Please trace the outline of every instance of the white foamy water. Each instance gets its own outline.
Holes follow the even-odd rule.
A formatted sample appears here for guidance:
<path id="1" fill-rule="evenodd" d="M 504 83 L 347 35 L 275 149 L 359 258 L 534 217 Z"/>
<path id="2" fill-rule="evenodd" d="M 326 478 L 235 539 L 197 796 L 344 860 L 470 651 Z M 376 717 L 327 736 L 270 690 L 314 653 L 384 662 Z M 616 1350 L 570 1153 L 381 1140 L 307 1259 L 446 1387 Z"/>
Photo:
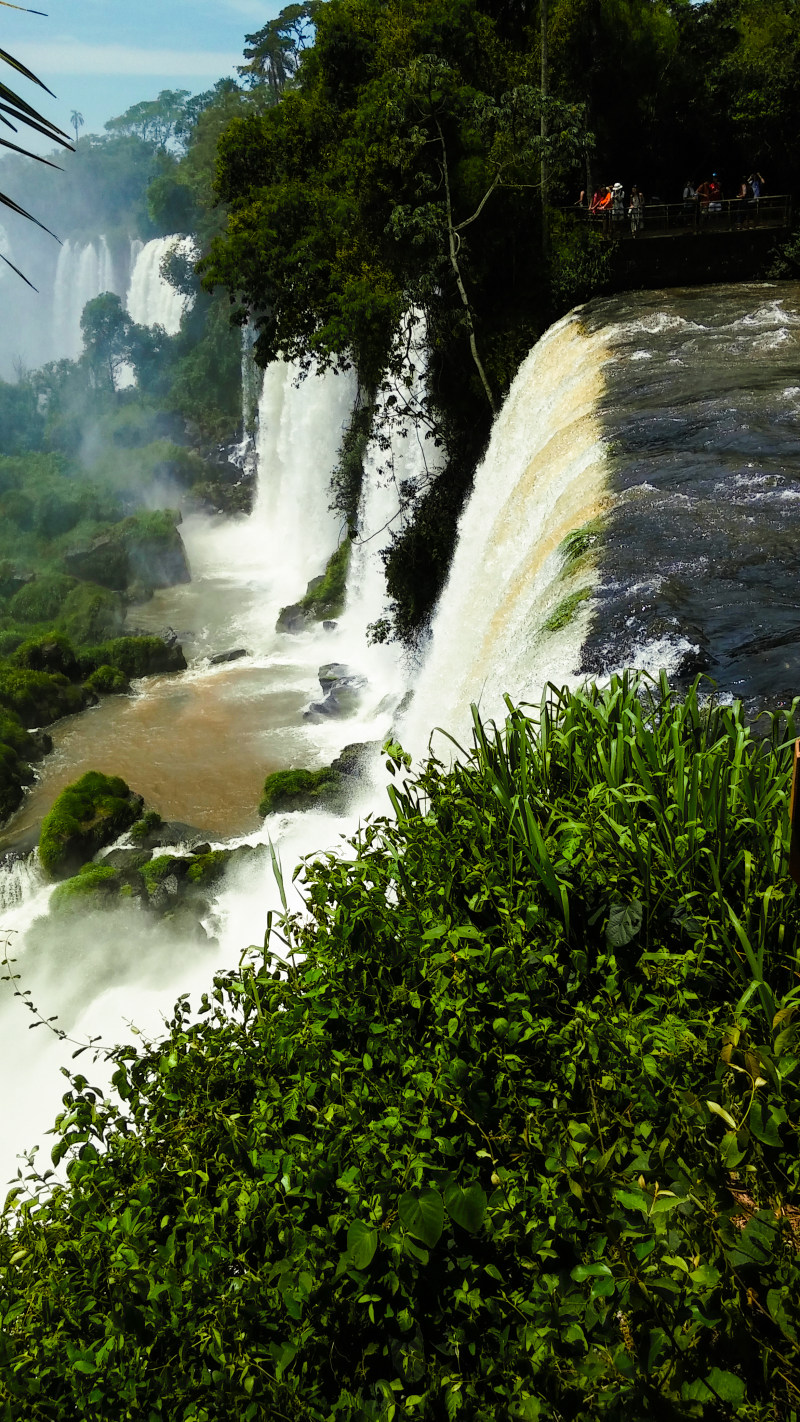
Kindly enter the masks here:
<path id="1" fill-rule="evenodd" d="M 602 385 L 602 365 L 608 355 L 604 334 L 584 335 L 578 316 L 571 314 L 551 328 L 528 355 L 494 424 L 490 443 L 462 517 L 451 571 L 432 624 L 430 644 L 416 686 L 413 703 L 401 727 L 401 740 L 416 757 L 424 753 L 433 726 L 443 728 L 464 741 L 469 737 L 470 703 L 477 702 L 484 717 L 504 717 L 503 693 L 517 700 L 537 700 L 546 681 L 568 682 L 574 675 L 589 616 L 589 601 L 583 602 L 565 629 L 549 632 L 544 625 L 574 585 L 561 580 L 563 560 L 558 548 L 566 534 L 598 515 L 605 505 L 605 450 L 594 410 Z M 581 584 L 591 581 L 591 570 L 583 570 Z"/>
<path id="2" fill-rule="evenodd" d="M 104 292 L 117 292 L 114 264 L 106 238 L 102 236 L 94 242 L 79 244 L 66 241 L 60 249 L 53 291 L 51 359 L 76 359 L 82 351 L 81 317 L 86 303 Z"/>
<path id="3" fill-rule="evenodd" d="M 176 290 L 161 275 L 161 263 L 171 250 L 175 249 L 183 255 L 192 257 L 196 251 L 193 239 L 174 235 L 155 239 L 143 245 L 135 243 L 130 280 L 126 301 L 127 309 L 133 321 L 140 325 L 152 326 L 159 325 L 170 335 L 177 334 L 184 313 L 190 304 L 189 299 Z"/>

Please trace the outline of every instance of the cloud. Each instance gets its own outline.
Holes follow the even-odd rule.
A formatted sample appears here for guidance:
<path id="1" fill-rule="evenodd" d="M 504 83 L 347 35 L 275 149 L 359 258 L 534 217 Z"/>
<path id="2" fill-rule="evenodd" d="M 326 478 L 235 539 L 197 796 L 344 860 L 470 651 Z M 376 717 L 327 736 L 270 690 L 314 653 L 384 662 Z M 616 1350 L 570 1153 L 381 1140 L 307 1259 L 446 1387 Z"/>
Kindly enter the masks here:
<path id="1" fill-rule="evenodd" d="M 218 77 L 231 71 L 241 60 L 241 56 L 232 52 L 159 48 L 150 49 L 120 44 L 91 44 L 68 38 L 28 46 L 18 43 L 14 47 L 15 55 L 40 75 L 71 74 L 164 76 L 177 77 Z"/>

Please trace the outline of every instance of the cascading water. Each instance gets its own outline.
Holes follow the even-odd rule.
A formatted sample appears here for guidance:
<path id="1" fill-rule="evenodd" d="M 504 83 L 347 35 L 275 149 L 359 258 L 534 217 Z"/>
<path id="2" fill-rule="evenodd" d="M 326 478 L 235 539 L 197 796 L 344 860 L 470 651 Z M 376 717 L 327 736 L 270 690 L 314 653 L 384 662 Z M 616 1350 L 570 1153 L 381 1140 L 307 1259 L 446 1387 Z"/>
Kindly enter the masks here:
<path id="1" fill-rule="evenodd" d="M 81 318 L 86 303 L 104 292 L 116 290 L 114 265 L 106 237 L 101 237 L 95 242 L 79 244 L 66 241 L 60 250 L 56 272 L 53 299 L 52 338 L 54 359 L 76 359 L 82 351 Z"/>
<path id="2" fill-rule="evenodd" d="M 610 355 L 602 332 L 591 337 L 584 335 L 579 316 L 573 313 L 549 330 L 523 363 L 493 430 L 487 453 L 476 475 L 474 489 L 461 518 L 454 562 L 433 623 L 430 643 L 412 705 L 401 726 L 401 739 L 414 754 L 423 754 L 435 725 L 464 738 L 468 735 L 470 702 L 478 703 L 484 716 L 502 716 L 504 692 L 519 700 L 535 698 L 546 680 L 566 681 L 575 670 L 589 615 L 587 601 L 565 629 L 548 630 L 547 622 L 571 586 L 561 580 L 563 559 L 558 547 L 568 533 L 595 517 L 605 503 L 605 449 L 595 407 L 602 392 L 602 367 Z"/>
<path id="3" fill-rule="evenodd" d="M 182 317 L 190 303 L 188 298 L 174 288 L 161 274 L 162 260 L 175 248 L 179 254 L 191 257 L 195 252 L 195 244 L 191 238 L 174 235 L 155 239 L 139 247 L 132 259 L 130 283 L 127 293 L 126 304 L 131 319 L 139 325 L 151 326 L 160 325 L 168 335 L 175 335 L 179 330 Z"/>
<path id="4" fill-rule="evenodd" d="M 778 292 L 647 293 L 593 304 L 550 330 L 524 363 L 501 413 L 462 520 L 451 575 L 434 619 L 424 664 L 411 672 L 416 696 L 402 726 L 393 715 L 405 676 L 397 648 L 365 647 L 364 627 L 384 610 L 379 550 L 401 517 L 402 484 L 431 477 L 431 451 L 410 426 L 394 432 L 391 451 L 370 448 L 347 606 L 333 628 L 315 624 L 292 636 L 274 630 L 279 606 L 299 599 L 342 533 L 329 508 L 329 480 L 354 392 L 352 380 L 330 374 L 297 384 L 289 367 L 268 370 L 260 402 L 258 499 L 251 519 L 188 517 L 183 526 L 195 581 L 158 594 L 136 619 L 158 631 L 168 621 L 184 635 L 190 671 L 143 682 L 133 697 L 116 699 L 53 729 L 56 751 L 43 765 L 44 809 L 58 786 L 93 766 L 122 774 L 163 813 L 195 822 L 215 842 L 225 834 L 266 838 L 255 811 L 260 780 L 269 769 L 326 764 L 350 741 L 379 741 L 393 727 L 409 749 L 420 754 L 436 724 L 464 738 L 471 699 L 487 714 L 503 715 L 502 693 L 533 700 L 546 680 L 564 681 L 595 661 L 599 674 L 630 660 L 648 662 L 697 642 L 711 660 L 762 687 L 771 668 L 794 676 L 797 564 L 792 520 L 796 481 L 800 289 L 784 287 Z M 267 909 L 279 906 L 272 876 L 264 866 L 225 883 L 208 922 L 220 945 L 197 948 L 130 917 L 81 920 L 48 952 L 26 946 L 25 930 L 46 908 L 50 890 L 15 867 L 2 924 L 18 933 L 11 951 L 36 1004 L 79 1038 L 96 1031 L 113 1042 L 129 1019 L 153 1032 L 178 991 L 202 992 L 215 965 L 234 962 L 245 945 L 262 939 Z M 70 1047 L 27 1032 L 27 1016 L 10 1000 L 2 1009 L 2 1065 L 18 1086 L 0 1170 L 52 1120 Z M 317 813 L 273 816 L 267 824 L 289 878 L 302 854 L 340 846 L 353 818 Z M 366 683 L 360 708 L 345 720 L 304 721 L 303 710 L 319 691 L 317 668 L 335 660 L 354 666 Z M 565 578 L 564 536 L 601 517 L 600 543 Z M 207 654 L 234 647 L 250 654 L 229 666 L 209 666 Z M 564 599 L 589 591 L 590 596 L 563 615 Z M 382 788 L 362 808 L 387 808 Z"/>

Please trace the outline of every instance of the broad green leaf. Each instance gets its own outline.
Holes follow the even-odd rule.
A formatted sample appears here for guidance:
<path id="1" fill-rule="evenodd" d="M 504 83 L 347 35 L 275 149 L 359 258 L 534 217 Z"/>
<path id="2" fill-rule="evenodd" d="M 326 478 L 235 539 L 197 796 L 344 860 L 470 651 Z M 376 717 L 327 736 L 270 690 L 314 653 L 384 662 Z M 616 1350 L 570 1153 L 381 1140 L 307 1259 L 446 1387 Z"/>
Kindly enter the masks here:
<path id="1" fill-rule="evenodd" d="M 641 929 L 643 918 L 643 906 L 640 900 L 633 900 L 629 903 L 625 903 L 619 900 L 612 902 L 606 933 L 606 941 L 611 948 L 619 948 L 625 946 L 635 938 Z"/>
<path id="2" fill-rule="evenodd" d="M 442 1232 L 444 1221 L 444 1205 L 441 1194 L 436 1190 L 428 1189 L 419 1193 L 411 1191 L 404 1193 L 399 1202 L 398 1211 L 401 1222 L 407 1231 L 430 1248 L 438 1242 Z"/>
<path id="3" fill-rule="evenodd" d="M 347 1234 L 347 1246 L 346 1255 L 349 1263 L 361 1270 L 368 1268 L 376 1252 L 378 1240 L 378 1233 L 375 1228 L 371 1228 L 361 1221 L 356 1220 L 350 1224 Z"/>
<path id="4" fill-rule="evenodd" d="M 471 1233 L 477 1233 L 482 1227 L 487 1206 L 487 1197 L 481 1186 L 477 1182 L 465 1188 L 453 1183 L 445 1190 L 444 1203 L 450 1217 L 457 1225 Z"/>
<path id="5" fill-rule="evenodd" d="M 613 1273 L 611 1269 L 606 1263 L 600 1262 L 590 1264 L 581 1264 L 574 1267 L 571 1272 L 570 1276 L 573 1281 L 578 1282 L 582 1282 L 589 1278 L 605 1276 L 609 1276 Z"/>

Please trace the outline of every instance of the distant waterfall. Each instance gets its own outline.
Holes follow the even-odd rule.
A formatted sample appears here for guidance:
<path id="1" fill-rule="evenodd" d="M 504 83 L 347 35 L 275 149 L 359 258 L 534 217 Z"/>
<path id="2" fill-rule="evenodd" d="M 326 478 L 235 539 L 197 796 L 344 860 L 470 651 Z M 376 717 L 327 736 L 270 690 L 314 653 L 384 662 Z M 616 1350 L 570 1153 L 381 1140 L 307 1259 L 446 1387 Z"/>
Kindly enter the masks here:
<path id="1" fill-rule="evenodd" d="M 565 681 L 577 668 L 588 621 L 588 602 L 562 631 L 547 631 L 546 622 L 570 588 L 560 577 L 563 561 L 558 548 L 566 535 L 595 516 L 604 504 L 605 449 L 595 408 L 603 389 L 602 366 L 608 355 L 604 334 L 586 335 L 575 313 L 553 326 L 533 349 L 521 367 L 493 429 L 488 451 L 476 474 L 473 493 L 463 513 L 451 572 L 434 618 L 431 642 L 401 736 L 411 751 L 421 754 L 435 725 L 468 737 L 470 702 L 478 702 L 484 715 L 503 716 L 503 693 L 519 700 L 536 697 L 546 680 Z"/>
<path id="2" fill-rule="evenodd" d="M 190 303 L 188 298 L 176 290 L 162 277 L 160 269 L 162 261 L 171 249 L 176 248 L 183 254 L 190 256 L 194 253 L 195 245 L 192 238 L 173 235 L 153 240 L 143 245 L 134 244 L 137 249 L 133 255 L 130 283 L 127 295 L 127 309 L 133 321 L 140 325 L 152 326 L 160 324 L 169 335 L 177 335 L 183 315 Z"/>
<path id="3" fill-rule="evenodd" d="M 118 290 L 113 260 L 106 238 L 102 236 L 94 242 L 81 244 L 65 241 L 60 251 L 56 268 L 53 292 L 52 333 L 50 359 L 76 359 L 82 352 L 81 317 L 86 303 L 104 292 Z"/>

